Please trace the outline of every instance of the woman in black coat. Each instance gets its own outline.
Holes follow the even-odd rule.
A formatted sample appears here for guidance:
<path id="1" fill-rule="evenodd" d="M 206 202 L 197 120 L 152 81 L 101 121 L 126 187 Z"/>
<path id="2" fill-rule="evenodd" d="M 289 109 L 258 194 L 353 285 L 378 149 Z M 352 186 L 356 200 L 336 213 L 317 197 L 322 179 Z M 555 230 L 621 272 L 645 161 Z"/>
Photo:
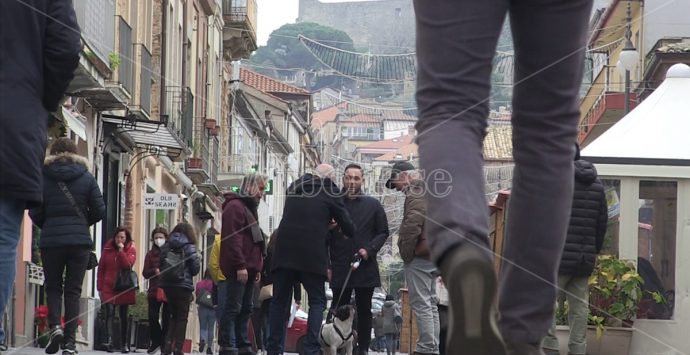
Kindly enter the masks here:
<path id="1" fill-rule="evenodd" d="M 45 286 L 49 311 L 48 320 L 51 331 L 46 353 L 52 354 L 63 348 L 63 355 L 73 355 L 76 351 L 75 340 L 79 310 L 79 299 L 81 295 L 82 285 L 93 246 L 90 226 L 100 221 L 105 216 L 105 206 L 101 192 L 94 177 L 88 172 L 88 161 L 77 154 L 77 145 L 68 138 L 58 138 L 51 147 L 50 154 L 45 161 L 43 171 L 43 206 L 30 210 L 30 215 L 34 223 L 41 228 L 40 246 L 45 279 Z M 65 330 L 61 329 L 61 314 L 63 299 L 63 289 L 65 309 L 64 316 Z"/>

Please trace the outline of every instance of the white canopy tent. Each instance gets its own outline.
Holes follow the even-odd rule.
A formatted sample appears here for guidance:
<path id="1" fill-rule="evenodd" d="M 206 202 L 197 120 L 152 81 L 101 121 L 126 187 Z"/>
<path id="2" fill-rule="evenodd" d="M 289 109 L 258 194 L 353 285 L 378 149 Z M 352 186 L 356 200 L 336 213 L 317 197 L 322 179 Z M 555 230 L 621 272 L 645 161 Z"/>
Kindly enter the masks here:
<path id="1" fill-rule="evenodd" d="M 607 189 L 607 197 L 609 204 L 609 224 L 605 246 L 606 252 L 618 254 L 619 258 L 637 261 L 639 271 L 648 287 L 655 285 L 667 292 L 668 307 L 658 307 L 652 310 L 647 319 L 636 319 L 630 354 L 690 354 L 690 337 L 686 336 L 690 324 L 690 227 L 690 66 L 676 63 L 667 73 L 666 80 L 643 102 L 598 138 L 581 151 L 582 158 L 594 162 Z"/>

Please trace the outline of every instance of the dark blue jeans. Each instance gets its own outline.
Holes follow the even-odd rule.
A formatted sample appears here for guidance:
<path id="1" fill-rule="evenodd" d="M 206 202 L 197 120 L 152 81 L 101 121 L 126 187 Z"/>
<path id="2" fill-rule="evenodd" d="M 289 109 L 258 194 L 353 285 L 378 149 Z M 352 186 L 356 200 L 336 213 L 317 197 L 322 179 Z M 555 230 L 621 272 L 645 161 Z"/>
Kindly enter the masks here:
<path id="1" fill-rule="evenodd" d="M 20 227 L 24 212 L 25 202 L 5 197 L 0 197 L 0 316 L 4 313 L 6 305 L 9 300 L 14 282 L 16 269 L 16 251 L 19 238 Z M 0 322 L 0 343 L 4 342 L 5 334 Z"/>
<path id="2" fill-rule="evenodd" d="M 241 352 L 251 349 L 252 345 L 248 337 L 248 323 L 252 313 L 253 303 L 253 290 L 255 283 L 255 275 L 250 274 L 247 283 L 243 284 L 235 279 L 230 279 L 220 282 L 218 286 L 218 294 L 220 310 L 219 333 L 219 338 L 218 342 L 221 350 L 238 350 Z"/>
<path id="3" fill-rule="evenodd" d="M 286 333 L 285 329 L 295 282 L 300 281 L 307 292 L 309 303 L 308 330 L 304 345 L 305 354 L 310 355 L 322 354 L 319 343 L 319 333 L 323 318 L 323 314 L 326 307 L 326 298 L 325 289 L 326 275 L 282 269 L 274 271 L 273 296 L 270 307 L 269 316 L 269 334 L 267 350 L 269 355 L 278 355 L 283 353 Z"/>

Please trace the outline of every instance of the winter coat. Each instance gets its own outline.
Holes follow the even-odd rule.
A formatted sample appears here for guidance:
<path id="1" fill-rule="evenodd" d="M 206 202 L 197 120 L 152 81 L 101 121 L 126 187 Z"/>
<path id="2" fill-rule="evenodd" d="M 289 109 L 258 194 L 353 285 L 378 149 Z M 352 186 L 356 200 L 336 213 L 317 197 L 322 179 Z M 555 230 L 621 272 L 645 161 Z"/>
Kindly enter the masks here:
<path id="1" fill-rule="evenodd" d="M 329 179 L 322 179 L 307 173 L 292 184 L 288 190 L 281 222 L 279 228 L 280 235 L 276 241 L 271 270 L 285 269 L 319 274 L 326 278 L 329 260 L 327 246 L 330 222 L 333 218 L 346 236 L 353 236 L 355 231 L 354 225 L 344 205 L 341 192 L 335 184 Z"/>
<path id="2" fill-rule="evenodd" d="M 212 293 L 213 291 L 213 281 L 209 279 L 203 279 L 199 281 L 198 281 L 195 288 L 196 296 L 198 297 L 202 289 L 208 291 L 206 292 Z"/>
<path id="3" fill-rule="evenodd" d="M 381 285 L 377 258 L 377 254 L 388 238 L 389 234 L 387 217 L 382 205 L 376 198 L 361 195 L 354 198 L 344 198 L 344 204 L 352 219 L 355 226 L 355 234 L 348 239 L 343 236 L 339 229 L 332 230 L 329 245 L 329 251 L 332 273 L 331 287 L 338 289 L 344 287 L 344 282 L 350 267 L 350 263 L 354 255 L 362 248 L 366 250 L 368 255 L 368 260 L 362 260 L 358 269 L 352 272 L 347 286 L 352 288 L 377 287 Z"/>
<path id="4" fill-rule="evenodd" d="M 184 280 L 176 283 L 171 283 L 162 278 L 159 283 L 159 287 L 165 288 L 183 288 L 194 292 L 194 284 L 193 277 L 199 273 L 200 269 L 200 262 L 195 245 L 189 241 L 188 237 L 184 234 L 175 232 L 170 235 L 168 240 L 161 248 L 161 253 L 160 257 L 162 262 L 165 257 L 167 252 L 171 250 L 182 250 L 185 262 L 185 267 Z"/>
<path id="5" fill-rule="evenodd" d="M 272 260 L 275 248 L 275 242 L 271 243 L 269 240 L 269 244 L 267 250 L 267 254 L 265 258 L 263 267 L 262 274 L 259 286 L 262 287 L 269 285 L 272 285 L 274 281 L 273 276 L 271 269 Z M 295 302 L 301 304 L 302 297 L 301 296 L 301 283 L 298 281 L 293 284 L 293 296 Z M 277 233 L 272 238 L 277 238 Z M 277 230 L 274 232 L 280 232 Z"/>
<path id="6" fill-rule="evenodd" d="M 575 186 L 569 227 L 558 274 L 564 275 L 585 277 L 590 275 L 594 269 L 596 258 L 602 247 L 607 227 L 608 215 L 608 208 L 604 188 L 598 177 L 597 172 L 592 163 L 584 160 L 576 160 L 575 165 Z"/>
<path id="7" fill-rule="evenodd" d="M 45 161 L 43 172 L 44 179 L 43 188 L 43 205 L 30 210 L 30 215 L 34 223 L 41 228 L 40 248 L 49 248 L 79 246 L 85 246 L 91 248 L 94 244 L 88 227 L 98 222 L 105 216 L 105 207 L 102 195 L 95 178 L 88 171 L 88 161 L 79 155 L 65 153 L 57 155 L 51 155 Z M 80 216 L 75 208 L 58 184 L 60 182 L 64 183 L 71 194 L 86 221 Z"/>
<path id="8" fill-rule="evenodd" d="M 158 246 L 154 245 L 150 251 L 146 254 L 145 259 L 144 266 L 142 272 L 143 277 L 149 280 L 147 294 L 148 299 L 156 299 L 160 280 L 156 270 L 160 270 L 160 257 L 161 251 Z"/>
<path id="9" fill-rule="evenodd" d="M 398 305 L 395 301 L 389 300 L 390 301 L 385 301 L 381 311 L 383 319 L 383 330 L 384 334 L 396 334 L 399 332 L 402 321 L 401 311 Z"/>
<path id="10" fill-rule="evenodd" d="M 375 338 L 379 338 L 385 336 L 384 327 L 384 323 L 383 316 L 380 314 L 376 315 L 375 315 L 372 321 L 374 330 L 374 334 Z"/>
<path id="11" fill-rule="evenodd" d="M 49 112 L 55 111 L 78 65 L 81 48 L 79 27 L 71 0 L 32 0 L 28 1 L 0 1 L 0 77 L 0 196 L 26 201 L 29 208 L 35 207 L 44 199 L 41 171 L 47 144 L 47 127 L 49 120 Z"/>
<path id="12" fill-rule="evenodd" d="M 223 204 L 222 227 L 222 234 L 223 238 L 221 242 L 220 264 L 222 273 L 227 278 L 232 279 L 236 279 L 238 270 L 246 269 L 250 275 L 255 275 L 262 271 L 263 259 L 263 253 L 265 241 L 255 242 L 252 229 L 258 229 L 258 223 L 256 213 L 256 205 L 254 201 L 249 198 L 242 197 L 234 193 L 229 193 L 225 194 L 226 201 Z"/>
<path id="13" fill-rule="evenodd" d="M 220 268 L 220 253 L 222 237 L 221 235 L 216 235 L 212 248 L 208 263 L 208 267 L 211 274 L 212 279 L 216 284 L 222 281 L 225 281 L 226 279 Z"/>
<path id="14" fill-rule="evenodd" d="M 409 263 L 416 257 L 428 258 L 428 253 L 420 253 L 420 245 L 425 243 L 424 236 L 424 228 L 426 212 L 426 202 L 424 197 L 425 189 L 423 180 L 414 180 L 405 190 L 406 197 L 404 203 L 403 218 L 398 232 L 399 236 L 398 242 L 399 252 L 404 263 Z"/>
<path id="15" fill-rule="evenodd" d="M 97 270 L 97 290 L 99 291 L 102 303 L 120 305 L 131 305 L 136 303 L 135 294 L 135 289 L 122 292 L 115 291 L 114 289 L 118 275 L 121 270 L 127 270 L 132 268 L 136 261 L 136 249 L 132 241 L 125 243 L 123 250 L 120 251 L 114 243 L 114 238 L 107 241 L 100 258 Z"/>

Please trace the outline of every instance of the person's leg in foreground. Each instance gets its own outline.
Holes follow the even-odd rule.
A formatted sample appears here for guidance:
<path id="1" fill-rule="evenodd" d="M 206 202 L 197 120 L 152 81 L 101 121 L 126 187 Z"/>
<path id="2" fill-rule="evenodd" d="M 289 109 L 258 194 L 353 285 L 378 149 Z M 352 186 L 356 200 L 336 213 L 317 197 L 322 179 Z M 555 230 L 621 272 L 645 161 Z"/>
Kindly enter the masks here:
<path id="1" fill-rule="evenodd" d="M 564 293 L 568 303 L 568 311 L 569 339 L 568 346 L 569 354 L 576 355 L 582 355 L 586 354 L 586 334 L 589 311 L 589 300 L 588 277 L 580 277 L 559 275 L 558 280 L 559 289 Z M 559 342 L 556 336 L 556 320 L 554 315 L 552 327 L 549 331 L 543 342 L 544 350 L 549 354 L 556 354 L 559 348 Z"/>
<path id="2" fill-rule="evenodd" d="M 149 348 L 146 353 L 150 354 L 155 353 L 160 347 L 162 343 L 163 334 L 160 321 L 160 311 L 162 303 L 155 299 L 157 298 L 150 297 L 147 301 L 148 301 L 148 312 L 149 328 L 150 344 Z"/>
<path id="3" fill-rule="evenodd" d="M 434 258 L 449 286 L 450 316 L 448 349 L 465 349 L 467 354 L 506 354 L 500 333 L 508 344 L 509 354 L 538 354 L 538 345 L 550 326 L 555 296 L 556 269 L 564 241 L 572 194 L 572 158 L 578 117 L 578 92 L 582 77 L 583 57 L 591 0 L 560 0 L 547 3 L 537 0 L 513 1 L 449 0 L 437 1 L 433 7 L 420 0 L 415 0 L 417 23 L 418 86 L 417 97 L 420 115 L 418 140 L 422 167 L 426 173 L 442 170 L 454 180 L 447 195 L 432 190 L 427 195 L 428 205 L 426 226 Z M 501 333 L 497 329 L 495 307 L 496 281 L 488 244 L 488 216 L 483 173 L 482 144 L 487 123 L 491 70 L 497 39 L 509 10 L 515 47 L 515 78 L 513 124 L 514 159 L 516 164 L 510 201 L 501 285 Z"/>
<path id="4" fill-rule="evenodd" d="M 64 282 L 63 276 L 68 256 L 62 248 L 45 248 L 41 250 L 41 257 L 45 272 L 45 287 L 48 309 L 48 322 L 50 329 L 50 334 L 49 341 L 45 349 L 46 354 L 54 354 L 59 350 L 64 341 L 64 331 L 61 326 L 61 319 L 63 302 Z"/>
<path id="5" fill-rule="evenodd" d="M 24 214 L 24 202 L 12 198 L 0 197 L 0 314 L 4 313 L 5 309 L 10 297 L 15 278 L 16 266 L 16 251 L 20 235 L 20 229 L 22 218 Z M 5 333 L 0 323 L 0 343 L 4 343 L 5 339 Z"/>
<path id="6" fill-rule="evenodd" d="M 371 341 L 372 317 L 371 309 L 372 307 L 372 299 L 374 291 L 374 288 L 356 288 L 355 293 L 357 308 L 357 319 L 358 338 L 357 342 L 358 348 L 361 354 L 365 354 L 369 349 Z"/>
<path id="7" fill-rule="evenodd" d="M 326 307 L 327 300 L 325 290 L 326 276 L 314 273 L 300 273 L 300 280 L 306 291 L 308 296 L 309 308 L 307 326 L 308 331 L 304 345 L 304 350 L 307 355 L 321 355 L 321 348 L 319 342 L 319 334 L 323 319 L 323 314 Z"/>
<path id="8" fill-rule="evenodd" d="M 273 271 L 274 284 L 273 282 L 273 296 L 270 304 L 269 317 L 269 331 L 267 345 L 267 349 L 268 355 L 278 355 L 283 353 L 286 332 L 285 328 L 288 318 L 290 304 L 292 296 L 293 286 L 297 276 L 297 272 L 290 270 L 281 270 Z"/>
<path id="9" fill-rule="evenodd" d="M 91 249 L 87 247 L 81 248 L 66 248 L 65 252 L 69 253 L 66 261 L 66 265 L 64 295 L 64 303 L 65 307 L 64 314 L 65 327 L 64 332 L 63 350 L 63 355 L 76 353 L 76 333 L 80 316 L 79 300 L 81 296 L 84 277 L 86 273 Z"/>
<path id="10" fill-rule="evenodd" d="M 417 354 L 439 354 L 438 337 L 439 321 L 435 290 L 436 269 L 432 262 L 421 258 L 416 257 L 409 263 L 405 265 L 405 278 L 409 290 L 410 304 L 416 318 L 418 330 L 418 338 L 414 352 Z"/>
<path id="11" fill-rule="evenodd" d="M 235 331 L 236 333 L 236 344 L 240 355 L 249 354 L 253 354 L 252 343 L 249 341 L 248 332 L 249 321 L 251 317 L 253 307 L 253 303 L 255 282 L 254 282 L 256 275 L 254 274 L 250 274 L 247 281 L 244 285 L 242 292 L 240 301 L 241 303 L 240 311 L 236 319 Z"/>

